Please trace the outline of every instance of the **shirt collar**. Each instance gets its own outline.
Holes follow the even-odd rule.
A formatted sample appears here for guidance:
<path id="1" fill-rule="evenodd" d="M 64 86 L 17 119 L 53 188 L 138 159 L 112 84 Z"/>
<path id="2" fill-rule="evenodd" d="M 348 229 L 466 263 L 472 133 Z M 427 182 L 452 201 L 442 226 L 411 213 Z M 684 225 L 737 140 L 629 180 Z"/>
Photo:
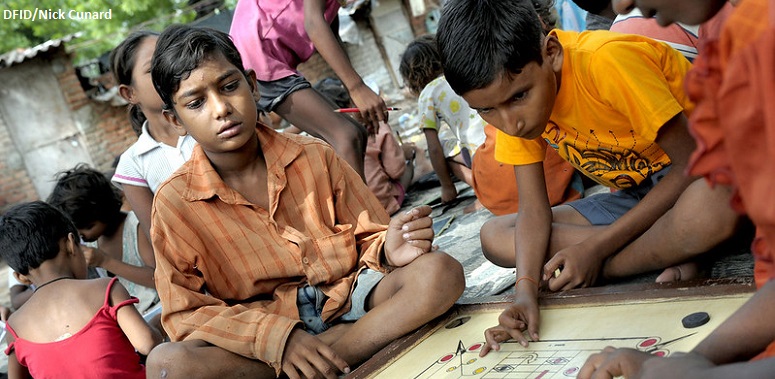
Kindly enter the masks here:
<path id="1" fill-rule="evenodd" d="M 230 204 L 238 204 L 251 205 L 245 199 L 225 183 L 214 168 L 204 152 L 201 145 L 197 144 L 194 148 L 190 159 L 187 163 L 188 167 L 186 171 L 186 191 L 182 194 L 182 198 L 188 201 L 206 200 L 217 196 L 223 201 Z M 302 152 L 304 146 L 293 136 L 278 132 L 258 122 L 256 129 L 258 138 L 267 166 L 267 179 L 271 188 L 283 187 L 286 182 L 285 168 L 293 162 Z M 274 191 L 270 191 L 270 196 Z"/>
<path id="2" fill-rule="evenodd" d="M 148 130 L 148 120 L 144 121 L 141 129 L 141 133 L 135 145 L 137 150 L 137 154 L 140 155 L 144 154 L 153 149 L 159 146 L 161 142 L 155 140 L 150 134 Z"/>

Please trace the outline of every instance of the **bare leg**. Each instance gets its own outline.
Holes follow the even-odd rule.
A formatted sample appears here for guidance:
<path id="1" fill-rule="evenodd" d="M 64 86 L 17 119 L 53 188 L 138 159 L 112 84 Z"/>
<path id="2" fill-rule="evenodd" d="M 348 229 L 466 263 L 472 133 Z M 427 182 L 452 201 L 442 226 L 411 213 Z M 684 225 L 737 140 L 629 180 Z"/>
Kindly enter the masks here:
<path id="1" fill-rule="evenodd" d="M 414 156 L 414 171 L 413 182 L 418 180 L 427 174 L 434 171 L 432 164 L 430 160 L 426 155 L 426 150 L 412 143 L 411 144 L 416 152 Z"/>
<path id="2" fill-rule="evenodd" d="M 493 218 L 484 223 L 480 231 L 480 239 L 484 255 L 491 262 L 502 267 L 514 267 L 516 262 L 516 248 L 513 242 L 514 240 L 516 213 Z M 591 226 L 587 220 L 571 207 L 567 205 L 560 205 L 552 208 L 554 222 L 550 242 L 549 251 L 553 253 L 563 248 L 579 242 L 598 231 L 602 227 Z M 508 243 L 503 242 L 508 239 Z"/>
<path id="3" fill-rule="evenodd" d="M 610 259 L 604 266 L 604 275 L 609 278 L 622 277 L 665 268 L 680 264 L 708 251 L 733 236 L 741 219 L 739 215 L 730 208 L 729 203 L 731 190 L 722 186 L 717 186 L 711 189 L 704 180 L 697 180 L 690 185 L 679 198 L 674 207 L 663 216 L 646 232 Z"/>
<path id="4" fill-rule="evenodd" d="M 348 331 L 331 346 L 347 363 L 356 364 L 364 361 L 390 342 L 418 328 L 447 311 L 461 295 L 465 286 L 463 270 L 459 262 L 445 253 L 435 252 L 424 254 L 408 265 L 397 269 L 386 275 L 373 291 L 368 301 L 367 314 L 352 325 Z"/>
<path id="5" fill-rule="evenodd" d="M 367 141 L 367 133 L 365 128 L 350 117 L 342 114 L 333 112 L 334 106 L 321 95 L 311 88 L 307 88 L 291 93 L 274 111 L 295 126 L 304 131 L 321 138 L 330 144 L 338 154 L 348 162 L 363 179 L 364 176 L 363 160 Z"/>
<path id="6" fill-rule="evenodd" d="M 148 356 L 146 363 L 146 377 L 171 379 L 176 378 L 212 378 L 216 379 L 245 377 L 254 378 L 276 378 L 274 369 L 264 363 L 241 356 L 199 340 L 187 341 L 161 344 L 153 349 Z"/>
<path id="7" fill-rule="evenodd" d="M 471 168 L 467 167 L 463 161 L 461 154 L 455 156 L 447 159 L 450 170 L 457 178 L 463 181 L 470 186 L 473 187 L 473 174 Z"/>

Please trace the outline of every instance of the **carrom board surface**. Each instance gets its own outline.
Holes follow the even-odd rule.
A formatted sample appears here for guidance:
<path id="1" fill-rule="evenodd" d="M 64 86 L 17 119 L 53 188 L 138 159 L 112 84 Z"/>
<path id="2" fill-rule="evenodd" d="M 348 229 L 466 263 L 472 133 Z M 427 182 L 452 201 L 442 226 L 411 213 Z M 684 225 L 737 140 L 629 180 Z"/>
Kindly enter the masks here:
<path id="1" fill-rule="evenodd" d="M 449 378 L 485 379 L 506 378 L 529 378 L 533 379 L 574 378 L 588 356 L 609 346 L 634 348 L 665 357 L 674 352 L 690 350 L 746 301 L 752 294 L 750 292 L 711 297 L 647 299 L 648 300 L 587 304 L 577 304 L 570 306 L 542 306 L 541 313 L 540 342 L 531 342 L 527 348 L 512 341 L 501 344 L 501 351 L 491 351 L 486 357 L 478 357 L 484 342 L 484 330 L 497 324 L 497 318 L 508 303 L 482 307 L 461 306 L 422 338 L 408 348 L 396 353 L 383 365 L 362 377 L 414 379 Z M 690 329 L 683 327 L 681 320 L 685 316 L 698 311 L 708 312 L 711 320 L 702 326 Z"/>

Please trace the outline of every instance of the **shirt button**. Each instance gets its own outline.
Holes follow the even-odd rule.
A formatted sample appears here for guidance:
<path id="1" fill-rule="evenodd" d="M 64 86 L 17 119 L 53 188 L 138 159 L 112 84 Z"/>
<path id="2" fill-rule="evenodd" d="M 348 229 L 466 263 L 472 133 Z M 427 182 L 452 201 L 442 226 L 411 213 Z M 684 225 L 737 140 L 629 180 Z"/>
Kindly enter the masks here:
<path id="1" fill-rule="evenodd" d="M 307 257 L 303 257 L 302 260 L 303 263 L 305 264 L 309 264 L 309 259 Z"/>

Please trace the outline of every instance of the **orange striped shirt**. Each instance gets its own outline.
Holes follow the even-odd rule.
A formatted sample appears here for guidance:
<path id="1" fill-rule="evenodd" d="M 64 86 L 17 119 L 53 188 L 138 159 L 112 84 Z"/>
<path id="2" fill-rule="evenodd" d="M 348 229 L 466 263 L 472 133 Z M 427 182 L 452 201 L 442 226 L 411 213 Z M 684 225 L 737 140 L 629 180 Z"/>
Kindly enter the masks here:
<path id="1" fill-rule="evenodd" d="M 259 124 L 256 131 L 267 163 L 269 210 L 251 203 L 222 181 L 198 144 L 189 160 L 159 188 L 154 200 L 152 237 L 156 256 L 156 285 L 163 307 L 163 324 L 173 341 L 199 339 L 246 357 L 266 362 L 279 371 L 286 340 L 293 327 L 300 322 L 296 305 L 297 289 L 302 283 L 317 285 L 329 298 L 323 308 L 322 319 L 332 320 L 349 310 L 349 296 L 356 273 L 363 267 L 384 271 L 381 262 L 385 233 L 390 217 L 355 171 L 327 145 L 313 138 L 279 133 Z"/>

